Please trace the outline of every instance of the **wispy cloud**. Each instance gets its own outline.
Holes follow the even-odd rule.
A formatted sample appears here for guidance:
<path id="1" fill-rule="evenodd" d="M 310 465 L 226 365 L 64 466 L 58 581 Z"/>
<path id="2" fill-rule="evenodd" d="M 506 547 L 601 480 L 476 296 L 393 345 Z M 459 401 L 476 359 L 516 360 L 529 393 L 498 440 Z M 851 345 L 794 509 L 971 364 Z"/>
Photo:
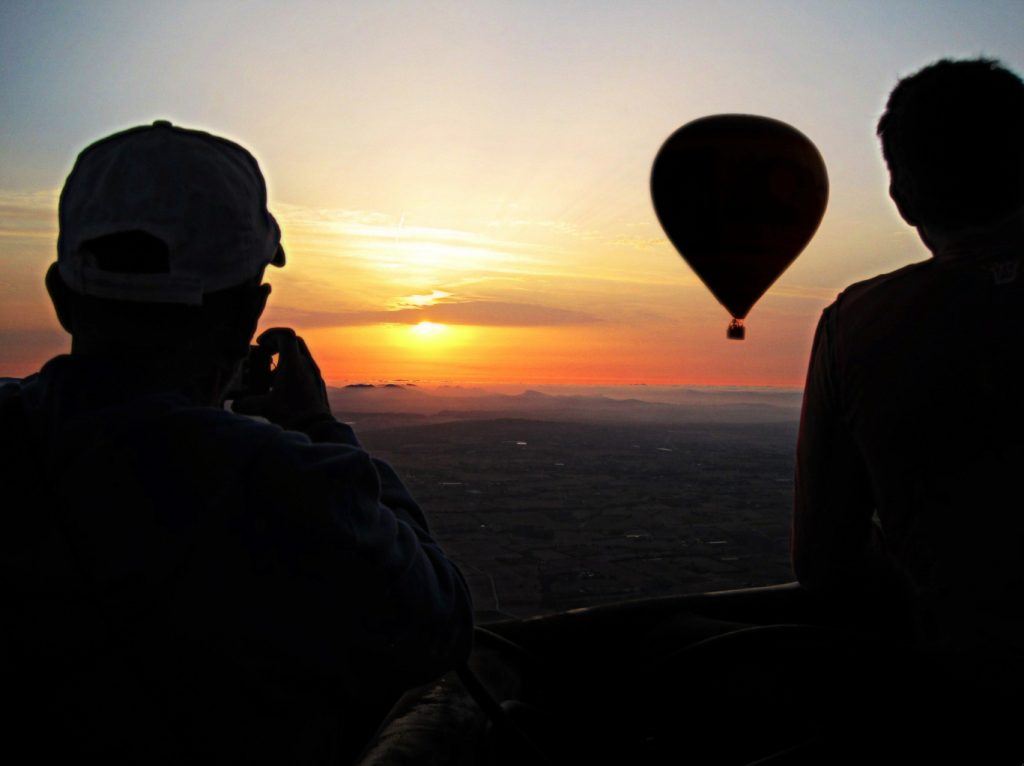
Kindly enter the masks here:
<path id="1" fill-rule="evenodd" d="M 543 251 L 543 247 L 537 244 L 509 238 L 498 238 L 468 230 L 412 224 L 405 217 L 372 211 L 341 209 L 313 208 L 279 203 L 271 206 L 287 236 L 293 234 L 304 238 L 317 235 L 374 240 L 390 245 L 445 245 L 487 250 L 506 254 Z"/>
<path id="2" fill-rule="evenodd" d="M 624 228 L 632 230 L 642 229 L 650 231 L 649 235 L 611 233 L 606 231 L 580 225 L 569 221 L 518 218 L 514 219 L 493 220 L 488 222 L 488 227 L 495 229 L 522 232 L 552 232 L 577 241 L 587 243 L 600 243 L 621 248 L 640 250 L 647 250 L 668 245 L 668 239 L 653 222 L 632 222 L 616 226 L 616 232 Z"/>
<path id="3" fill-rule="evenodd" d="M 446 324 L 503 327 L 532 327 L 577 325 L 598 323 L 600 319 L 587 313 L 541 305 L 494 301 L 466 301 L 454 303 L 440 303 L 428 306 L 378 311 L 316 311 L 284 306 L 268 308 L 267 319 L 268 323 L 313 327 L 353 326 L 379 324 L 416 324 L 426 321 Z"/>
<path id="4" fill-rule="evenodd" d="M 57 211 L 59 192 L 55 190 L 31 192 L 17 192 L 0 190 L 0 237 L 9 238 L 42 237 L 55 238 L 57 230 Z"/>
<path id="5" fill-rule="evenodd" d="M 391 309 L 420 308 L 437 304 L 453 296 L 450 292 L 435 289 L 430 294 L 417 294 L 401 297 L 392 302 Z"/>

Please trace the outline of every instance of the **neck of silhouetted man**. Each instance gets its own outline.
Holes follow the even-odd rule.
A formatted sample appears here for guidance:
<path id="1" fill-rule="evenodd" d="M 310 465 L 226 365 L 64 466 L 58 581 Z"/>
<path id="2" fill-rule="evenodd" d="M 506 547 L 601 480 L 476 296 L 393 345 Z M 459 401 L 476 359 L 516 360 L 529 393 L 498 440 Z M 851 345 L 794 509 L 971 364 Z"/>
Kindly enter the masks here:
<path id="1" fill-rule="evenodd" d="M 238 360 L 214 358 L 204 349 L 190 354 L 186 348 L 129 348 L 105 343 L 86 337 L 73 336 L 71 352 L 72 357 L 89 357 L 119 370 L 134 380 L 142 389 L 176 391 L 184 394 L 197 405 L 216 406 L 221 404 L 224 392 L 234 374 Z"/>
<path id="2" fill-rule="evenodd" d="M 921 238 L 937 259 L 949 259 L 988 255 L 1021 255 L 1024 251 L 1024 205 L 1008 216 L 990 225 L 949 229 L 922 223 L 918 228 Z"/>

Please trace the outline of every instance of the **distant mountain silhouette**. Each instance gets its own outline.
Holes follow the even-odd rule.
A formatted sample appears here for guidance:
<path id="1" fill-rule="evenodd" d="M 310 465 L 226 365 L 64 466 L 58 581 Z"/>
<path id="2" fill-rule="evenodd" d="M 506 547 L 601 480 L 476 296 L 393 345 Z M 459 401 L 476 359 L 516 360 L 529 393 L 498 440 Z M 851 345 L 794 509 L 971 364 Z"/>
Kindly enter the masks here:
<path id="1" fill-rule="evenodd" d="M 699 422 L 755 423 L 796 422 L 799 416 L 800 392 L 781 390 L 754 391 L 741 389 L 663 389 L 652 391 L 649 399 L 646 390 L 629 389 L 633 395 L 627 398 L 572 393 L 558 394 L 531 389 L 518 394 L 506 394 L 453 386 L 429 390 L 396 384 L 355 384 L 339 388 L 330 388 L 328 394 L 332 409 L 345 419 L 363 421 L 398 415 L 415 416 L 418 421 L 427 418 L 431 421 L 518 418 L 582 422 L 694 423 Z"/>

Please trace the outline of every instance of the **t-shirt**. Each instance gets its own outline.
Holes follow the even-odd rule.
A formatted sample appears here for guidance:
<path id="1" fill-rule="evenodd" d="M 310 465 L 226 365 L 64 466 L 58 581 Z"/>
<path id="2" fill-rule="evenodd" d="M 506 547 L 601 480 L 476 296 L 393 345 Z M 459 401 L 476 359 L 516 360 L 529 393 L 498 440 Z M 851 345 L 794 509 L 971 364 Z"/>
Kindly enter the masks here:
<path id="1" fill-rule="evenodd" d="M 471 645 L 472 607 L 462 574 L 431 536 L 424 514 L 391 468 L 363 451 L 349 426 L 331 420 L 300 434 L 216 408 L 195 406 L 182 394 L 146 382 L 130 366 L 98 358 L 62 355 L 22 382 L 0 387 L 0 475 L 7 500 L 0 515 L 0 625 L 4 674 L 24 697 L 25 722 L 74 750 L 101 753 L 106 763 L 276 762 L 333 760 L 351 754 L 353 730 L 363 730 L 401 691 L 440 675 L 465 660 Z"/>
<path id="2" fill-rule="evenodd" d="M 1024 678 L 1024 505 L 1021 474 L 1024 466 L 1024 265 L 1017 253 L 930 259 L 849 287 L 824 313 L 817 329 L 807 381 L 797 457 L 797 490 L 793 532 L 794 562 L 800 579 L 826 589 L 863 576 L 864 551 L 871 545 L 873 515 L 881 531 L 883 554 L 908 594 L 919 644 L 967 682 L 1018 693 Z"/>

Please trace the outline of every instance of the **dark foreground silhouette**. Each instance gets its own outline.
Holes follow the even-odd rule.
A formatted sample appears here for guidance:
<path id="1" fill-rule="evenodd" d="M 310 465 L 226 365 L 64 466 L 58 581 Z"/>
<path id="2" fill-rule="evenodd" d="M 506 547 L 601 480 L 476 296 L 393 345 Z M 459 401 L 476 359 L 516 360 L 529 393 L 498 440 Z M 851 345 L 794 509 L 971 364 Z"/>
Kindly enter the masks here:
<path id="1" fill-rule="evenodd" d="M 269 294 L 262 271 L 285 260 L 255 160 L 233 143 L 160 124 L 112 137 L 83 152 L 61 196 L 59 258 L 46 277 L 59 320 L 72 334 L 72 355 L 51 360 L 37 376 L 0 388 L 1 476 L 20 512 L 3 514 L 3 681 L 18 710 L 5 721 L 5 746 L 29 748 L 38 761 L 90 757 L 109 763 L 344 762 L 383 763 L 491 762 L 768 763 L 1019 763 L 1024 611 L 1024 549 L 1017 476 L 1022 456 L 1020 262 L 1024 241 L 1024 83 L 990 61 L 940 62 L 900 83 L 878 126 L 898 208 L 934 253 L 933 260 L 850 288 L 822 315 L 812 356 L 800 432 L 792 553 L 799 585 L 624 604 L 480 628 L 469 668 L 471 607 L 463 578 L 430 535 L 423 514 L 391 469 L 363 452 L 350 429 L 331 417 L 324 383 L 304 342 L 283 327 L 266 333 L 248 358 L 248 344 Z M 429 686 L 404 696 L 372 739 L 373 728 L 402 691 L 425 681 Z M 235 409 L 271 422 L 243 418 L 220 406 L 231 390 Z"/>

